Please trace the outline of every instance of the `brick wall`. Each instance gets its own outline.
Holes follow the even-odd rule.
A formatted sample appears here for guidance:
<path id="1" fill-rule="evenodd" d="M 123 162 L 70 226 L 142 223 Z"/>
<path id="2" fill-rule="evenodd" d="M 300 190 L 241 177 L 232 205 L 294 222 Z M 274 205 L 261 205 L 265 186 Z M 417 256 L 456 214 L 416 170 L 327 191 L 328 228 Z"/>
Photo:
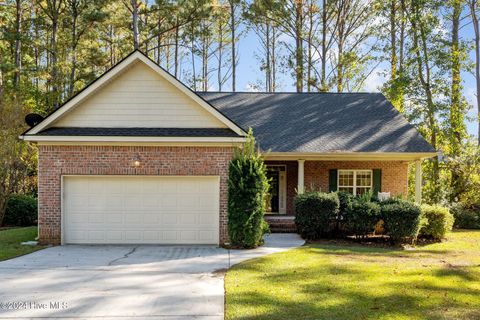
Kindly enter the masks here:
<path id="1" fill-rule="evenodd" d="M 227 191 L 228 165 L 233 153 L 233 147 L 171 147 L 149 146 L 41 146 L 39 148 L 39 175 L 38 179 L 39 187 L 39 239 L 41 243 L 59 244 L 61 240 L 61 175 L 211 175 L 220 176 L 220 243 L 227 241 Z M 140 166 L 136 168 L 133 164 L 136 158 L 140 158 Z"/>
<path id="2" fill-rule="evenodd" d="M 329 192 L 329 169 L 382 169 L 382 191 L 389 192 L 393 195 L 406 195 L 408 184 L 408 162 L 400 161 L 310 161 L 306 160 L 304 167 L 304 181 L 306 190 L 313 189 L 325 192 Z M 287 215 L 294 215 L 294 207 L 293 203 L 296 192 L 298 173 L 298 165 L 297 161 L 266 161 L 266 164 L 285 164 L 287 167 Z"/>

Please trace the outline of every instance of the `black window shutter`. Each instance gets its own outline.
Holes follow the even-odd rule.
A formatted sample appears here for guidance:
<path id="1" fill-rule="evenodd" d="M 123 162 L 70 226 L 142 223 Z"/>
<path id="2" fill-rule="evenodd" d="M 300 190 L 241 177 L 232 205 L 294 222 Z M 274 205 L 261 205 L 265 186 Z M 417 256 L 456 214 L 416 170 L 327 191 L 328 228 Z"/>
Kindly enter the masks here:
<path id="1" fill-rule="evenodd" d="M 380 192 L 382 191 L 381 182 L 381 169 L 373 169 L 373 194 L 376 195 Z"/>
<path id="2" fill-rule="evenodd" d="M 329 172 L 329 190 L 330 192 L 334 192 L 337 191 L 337 169 L 330 169 Z"/>

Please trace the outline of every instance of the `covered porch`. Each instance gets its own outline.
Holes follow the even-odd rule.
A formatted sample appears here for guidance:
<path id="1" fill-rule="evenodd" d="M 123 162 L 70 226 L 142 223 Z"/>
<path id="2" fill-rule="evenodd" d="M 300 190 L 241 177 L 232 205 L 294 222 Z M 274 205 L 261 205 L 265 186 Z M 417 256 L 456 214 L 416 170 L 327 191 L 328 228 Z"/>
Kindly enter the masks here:
<path id="1" fill-rule="evenodd" d="M 356 154 L 352 155 L 324 155 L 320 156 L 306 155 L 300 156 L 267 154 L 264 159 L 267 167 L 267 174 L 271 181 L 271 191 L 267 201 L 267 209 L 265 215 L 267 220 L 278 220 L 293 219 L 295 214 L 294 205 L 295 194 L 313 190 L 322 192 L 343 191 L 358 195 L 370 191 L 388 193 L 392 196 L 406 196 L 408 192 L 408 176 L 409 166 L 415 166 L 415 199 L 419 204 L 421 200 L 421 191 L 422 179 L 421 162 L 423 158 L 421 154 L 409 155 L 371 155 Z"/>

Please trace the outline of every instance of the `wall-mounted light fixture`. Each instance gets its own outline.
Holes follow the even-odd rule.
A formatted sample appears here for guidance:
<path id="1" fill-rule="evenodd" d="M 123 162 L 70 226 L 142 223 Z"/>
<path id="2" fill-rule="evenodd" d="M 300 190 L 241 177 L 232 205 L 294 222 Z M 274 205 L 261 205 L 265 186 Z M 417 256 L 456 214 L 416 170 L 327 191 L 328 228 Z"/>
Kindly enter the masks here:
<path id="1" fill-rule="evenodd" d="M 134 159 L 133 164 L 135 167 L 139 167 L 141 165 L 140 156 L 137 154 Z"/>

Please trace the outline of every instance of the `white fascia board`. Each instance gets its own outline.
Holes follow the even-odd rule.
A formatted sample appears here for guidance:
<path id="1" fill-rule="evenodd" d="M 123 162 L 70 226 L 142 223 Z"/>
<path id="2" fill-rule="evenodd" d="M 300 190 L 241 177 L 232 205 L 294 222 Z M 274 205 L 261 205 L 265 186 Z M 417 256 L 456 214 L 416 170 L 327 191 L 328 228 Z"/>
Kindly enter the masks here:
<path id="1" fill-rule="evenodd" d="M 73 142 L 207 142 L 205 143 L 214 142 L 241 143 L 247 139 L 243 137 L 234 138 L 226 137 L 160 137 L 116 136 L 53 136 L 31 135 L 24 135 L 19 137 L 22 140 L 36 142 Z"/>
<path id="2" fill-rule="evenodd" d="M 402 160 L 407 161 L 431 158 L 437 156 L 437 153 L 433 152 L 356 152 L 349 152 L 341 153 L 337 152 L 331 153 L 312 153 L 278 152 L 266 152 L 263 156 L 265 160 L 296 160 L 300 159 L 307 160 L 323 160 L 340 161 L 344 160 L 349 161 L 366 161 L 370 160 L 374 161 L 385 160 L 396 160 L 400 161 Z"/>

